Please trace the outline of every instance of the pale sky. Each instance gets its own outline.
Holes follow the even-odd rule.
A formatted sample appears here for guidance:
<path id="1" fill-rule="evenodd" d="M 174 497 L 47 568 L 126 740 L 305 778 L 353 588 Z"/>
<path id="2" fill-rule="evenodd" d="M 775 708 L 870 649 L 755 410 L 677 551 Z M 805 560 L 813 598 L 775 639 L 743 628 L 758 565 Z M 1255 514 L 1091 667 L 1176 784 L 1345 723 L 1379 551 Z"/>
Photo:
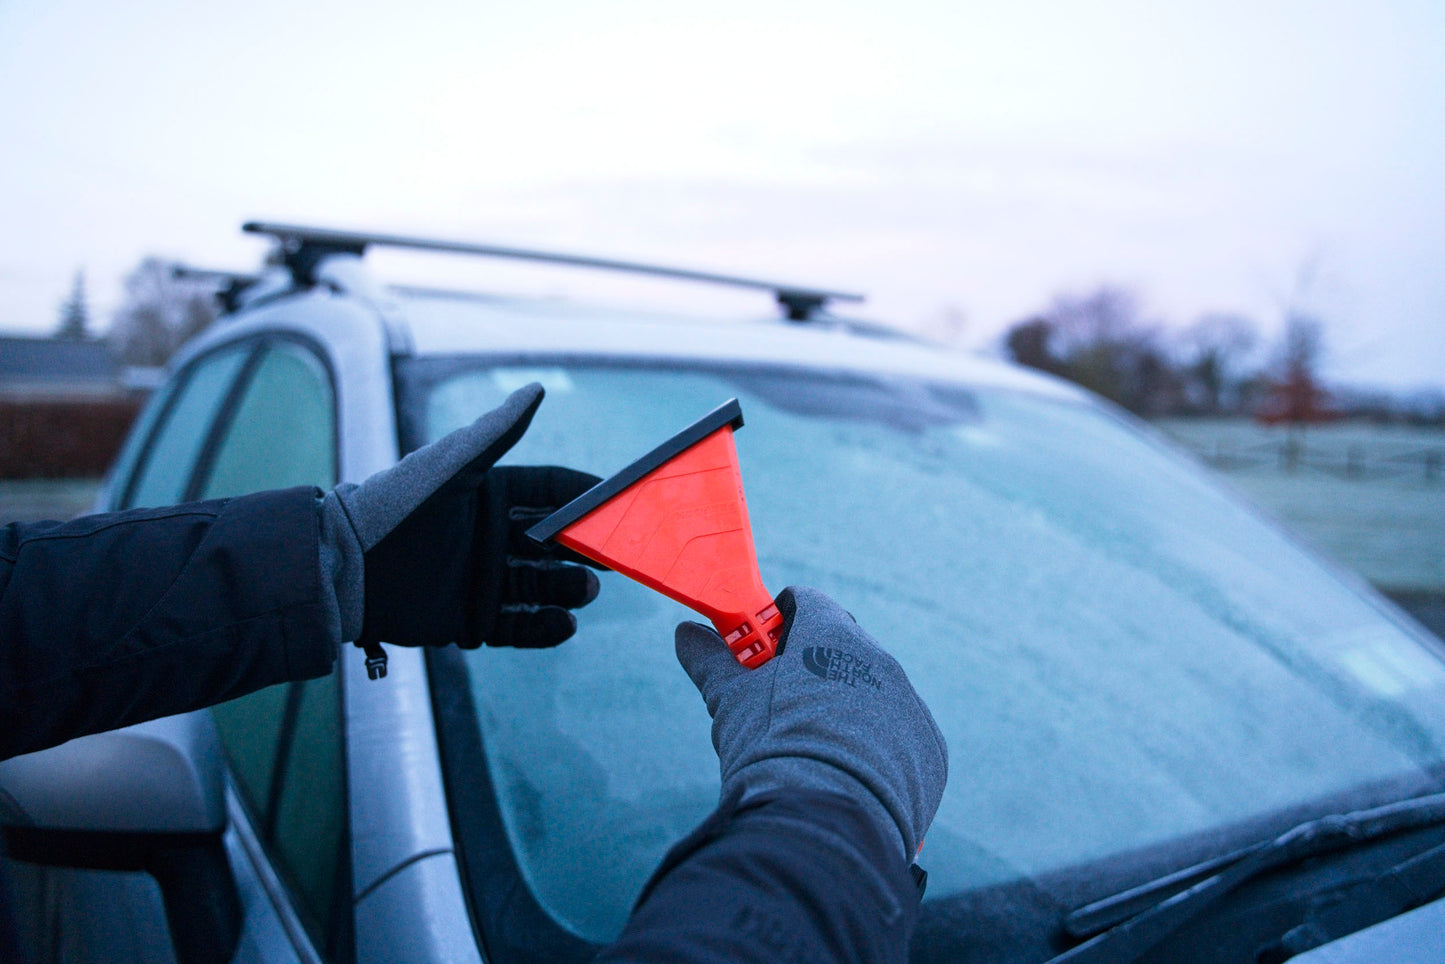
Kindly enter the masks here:
<path id="1" fill-rule="evenodd" d="M 784 3 L 571 2 L 374 4 L 260 0 L 234 6 L 156 1 L 0 0 L 0 329 L 50 331 L 77 267 L 86 269 L 93 311 L 103 322 L 119 300 L 123 274 L 148 252 L 215 267 L 254 270 L 266 245 L 238 232 L 246 218 L 385 230 L 646 260 L 865 291 L 859 316 L 933 333 L 961 324 L 962 344 L 990 348 L 1005 328 L 1063 294 L 1083 294 L 1106 282 L 1134 289 L 1150 317 L 1179 328 L 1208 311 L 1242 312 L 1272 333 L 1291 297 L 1326 321 L 1332 375 L 1355 383 L 1445 386 L 1445 2 L 1246 2 Z M 589 273 L 507 272 L 461 258 L 376 257 L 387 279 L 587 298 L 643 297 Z M 665 304 L 767 313 L 757 298 L 668 287 L 645 295 Z"/>

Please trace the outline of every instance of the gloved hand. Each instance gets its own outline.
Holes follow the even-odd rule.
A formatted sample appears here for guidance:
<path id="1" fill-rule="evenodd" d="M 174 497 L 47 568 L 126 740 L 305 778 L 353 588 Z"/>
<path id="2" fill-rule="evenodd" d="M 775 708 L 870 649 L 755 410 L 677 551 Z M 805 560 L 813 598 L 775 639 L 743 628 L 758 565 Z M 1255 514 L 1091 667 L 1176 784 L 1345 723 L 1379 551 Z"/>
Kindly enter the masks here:
<path id="1" fill-rule="evenodd" d="M 713 629 L 690 621 L 676 627 L 675 646 L 679 661 L 702 695 L 713 719 L 712 738 L 720 760 L 723 797 L 740 784 L 746 796 L 775 787 L 794 786 L 842 792 L 864 804 L 883 828 L 896 828 L 906 860 L 912 861 L 939 805 L 947 777 L 947 747 L 940 731 L 899 665 L 838 605 L 818 590 L 788 587 L 776 599 L 785 620 L 776 656 L 753 671 L 739 665 Z"/>
<path id="2" fill-rule="evenodd" d="M 382 657 L 377 644 L 431 645 L 546 647 L 560 643 L 575 632 L 576 620 L 570 611 L 595 599 L 599 584 L 594 573 L 572 562 L 587 561 L 561 548 L 546 549 L 525 538 L 524 529 L 600 481 L 596 476 L 561 467 L 492 467 L 523 435 L 544 394 L 540 384 L 515 391 L 500 407 L 356 485 L 340 485 L 322 499 L 322 567 L 330 572 L 340 608 L 341 636 L 367 648 L 370 666 Z"/>

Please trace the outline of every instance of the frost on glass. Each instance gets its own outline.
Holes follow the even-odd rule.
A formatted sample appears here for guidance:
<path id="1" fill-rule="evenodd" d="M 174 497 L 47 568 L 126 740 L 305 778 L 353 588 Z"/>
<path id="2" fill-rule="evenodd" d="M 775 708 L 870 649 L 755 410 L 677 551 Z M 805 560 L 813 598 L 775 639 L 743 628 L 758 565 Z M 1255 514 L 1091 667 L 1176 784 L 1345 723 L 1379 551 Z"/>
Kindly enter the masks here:
<path id="1" fill-rule="evenodd" d="M 567 464 L 606 477 L 732 395 L 739 396 L 747 425 L 736 437 L 762 575 L 770 590 L 806 583 L 832 594 L 899 659 L 939 722 L 950 746 L 951 780 L 922 856 L 933 897 L 1039 873 L 1234 823 L 1440 763 L 1445 739 L 1445 664 L 1363 596 L 1205 481 L 1201 473 L 1097 409 L 1022 395 L 755 369 L 740 372 L 562 367 L 478 369 L 442 382 L 428 398 L 427 429 L 433 438 L 494 406 L 524 377 L 549 384 L 548 398 L 508 462 Z M 562 923 L 597 941 L 616 935 L 639 889 L 669 845 L 695 826 L 716 802 L 718 778 L 705 709 L 672 654 L 672 630 L 688 611 L 616 575 L 604 574 L 601 598 L 581 613 L 578 638 L 550 652 L 481 651 L 471 656 L 481 726 L 513 845 L 537 897 Z"/>
<path id="2" fill-rule="evenodd" d="M 332 389 L 324 367 L 308 350 L 284 344 L 270 350 L 255 370 L 217 449 L 211 471 L 200 494 L 203 499 L 226 497 L 265 489 L 307 485 L 330 487 L 335 481 L 335 444 Z"/>

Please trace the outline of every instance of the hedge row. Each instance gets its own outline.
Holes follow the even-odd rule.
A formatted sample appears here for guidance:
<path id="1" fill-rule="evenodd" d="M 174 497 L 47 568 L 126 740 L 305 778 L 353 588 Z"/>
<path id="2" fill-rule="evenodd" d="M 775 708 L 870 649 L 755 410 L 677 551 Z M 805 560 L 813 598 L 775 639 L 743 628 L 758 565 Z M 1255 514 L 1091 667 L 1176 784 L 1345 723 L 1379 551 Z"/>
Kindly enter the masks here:
<path id="1" fill-rule="evenodd" d="M 99 399 L 95 400 L 0 400 L 0 479 L 97 477 L 103 474 L 115 457 L 140 407 L 140 401 L 129 399 Z"/>

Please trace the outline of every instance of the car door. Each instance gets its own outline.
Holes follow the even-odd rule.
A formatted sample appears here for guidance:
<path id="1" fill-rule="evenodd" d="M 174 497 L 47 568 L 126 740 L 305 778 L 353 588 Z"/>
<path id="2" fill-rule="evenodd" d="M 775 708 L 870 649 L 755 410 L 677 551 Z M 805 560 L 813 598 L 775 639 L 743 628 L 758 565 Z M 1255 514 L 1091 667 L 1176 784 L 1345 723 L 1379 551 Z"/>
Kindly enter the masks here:
<path id="1" fill-rule="evenodd" d="M 211 709 L 230 764 L 233 788 L 228 851 L 246 914 L 236 961 L 348 961 L 352 959 L 345 779 L 339 674 L 272 687 Z M 267 335 L 219 346 L 186 364 L 151 404 L 123 451 L 110 481 L 108 509 L 123 509 L 223 497 L 297 485 L 332 486 L 337 474 L 336 389 L 324 352 L 317 344 L 294 336 Z M 128 960 L 164 962 L 172 959 L 158 890 L 144 875 L 14 865 L 24 936 L 34 961 Z"/>

